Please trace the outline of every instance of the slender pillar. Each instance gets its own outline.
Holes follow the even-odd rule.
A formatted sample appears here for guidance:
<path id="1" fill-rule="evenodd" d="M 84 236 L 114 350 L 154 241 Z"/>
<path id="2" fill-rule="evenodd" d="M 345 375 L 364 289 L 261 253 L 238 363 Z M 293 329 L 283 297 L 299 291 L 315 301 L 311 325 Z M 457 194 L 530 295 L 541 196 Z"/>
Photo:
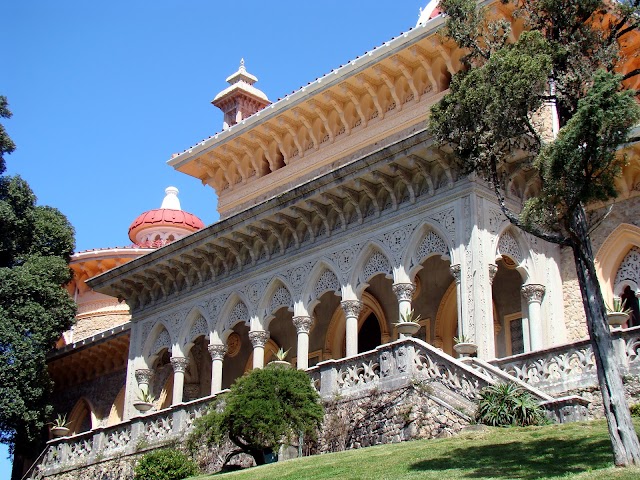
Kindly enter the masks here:
<path id="1" fill-rule="evenodd" d="M 464 324 L 462 314 L 462 305 L 463 301 L 461 287 L 461 268 L 460 264 L 450 265 L 450 272 L 453 277 L 456 284 L 457 317 L 458 325 L 458 337 L 462 338 L 466 336 L 466 332 L 464 330 Z"/>
<path id="2" fill-rule="evenodd" d="M 527 300 L 528 304 L 529 333 L 531 350 L 534 351 L 539 350 L 543 348 L 542 341 L 542 330 L 541 307 L 541 303 L 545 292 L 545 288 L 543 285 L 535 284 L 527 284 L 522 287 L 521 292 L 523 297 Z"/>
<path id="3" fill-rule="evenodd" d="M 227 351 L 227 346 L 222 344 L 209 344 L 208 350 L 212 359 L 212 367 L 211 390 L 211 396 L 219 393 L 222 389 L 223 361 L 225 355 Z"/>
<path id="4" fill-rule="evenodd" d="M 346 300 L 341 302 L 341 305 L 345 313 L 346 321 L 346 357 L 357 355 L 358 351 L 358 317 L 362 309 L 363 305 L 359 300 Z"/>
<path id="5" fill-rule="evenodd" d="M 309 316 L 293 316 L 293 322 L 296 328 L 297 334 L 297 368 L 303 370 L 308 369 L 309 339 L 309 333 L 313 322 L 313 318 Z"/>
<path id="6" fill-rule="evenodd" d="M 269 338 L 269 332 L 267 331 L 257 330 L 259 331 L 249 331 L 249 338 L 252 344 L 253 348 L 253 368 L 264 368 L 264 347 L 267 342 Z"/>
<path id="7" fill-rule="evenodd" d="M 399 314 L 398 319 L 399 322 L 405 321 L 405 318 L 410 314 L 411 310 L 411 306 L 412 298 L 416 288 L 413 283 L 397 283 L 392 286 L 392 290 L 398 299 Z"/>
<path id="8" fill-rule="evenodd" d="M 174 374 L 173 390 L 172 405 L 176 405 L 182 403 L 183 399 L 184 381 L 184 374 L 189 363 L 188 359 L 184 357 L 171 357 L 170 361 L 173 368 Z"/>
<path id="9" fill-rule="evenodd" d="M 145 393 L 149 393 L 149 387 L 153 374 L 153 370 L 147 369 L 137 369 L 135 372 L 135 377 L 138 385 L 139 390 Z"/>

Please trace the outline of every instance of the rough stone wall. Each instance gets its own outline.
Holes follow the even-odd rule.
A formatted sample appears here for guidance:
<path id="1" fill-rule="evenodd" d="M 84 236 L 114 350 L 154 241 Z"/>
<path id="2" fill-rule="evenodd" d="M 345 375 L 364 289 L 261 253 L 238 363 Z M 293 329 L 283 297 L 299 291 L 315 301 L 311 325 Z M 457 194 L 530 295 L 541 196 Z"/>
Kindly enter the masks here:
<path id="1" fill-rule="evenodd" d="M 568 342 L 586 338 L 587 332 L 581 295 L 574 262 L 573 253 L 570 248 L 563 248 L 561 255 L 561 273 L 563 281 L 563 290 L 565 310 L 565 321 L 567 329 Z M 594 256 L 612 231 L 622 223 L 627 223 L 640 226 L 640 197 L 634 197 L 616 203 L 610 213 L 598 228 L 591 234 L 591 238 Z M 596 210 L 596 214 L 602 213 L 604 209 Z"/>
<path id="2" fill-rule="evenodd" d="M 332 452 L 381 444 L 395 443 L 414 439 L 448 437 L 460 431 L 469 421 L 462 415 L 434 400 L 430 395 L 428 385 L 412 385 L 388 392 L 373 391 L 362 397 L 344 399 L 338 398 L 325 404 L 325 418 L 317 449 L 321 453 Z"/>
<path id="3" fill-rule="evenodd" d="M 588 415 L 590 419 L 604 418 L 604 414 L 602 398 L 599 387 L 596 385 L 593 386 L 577 389 L 566 392 L 566 395 L 577 395 L 586 399 L 590 402 L 588 406 Z M 640 378 L 634 375 L 623 375 L 623 383 L 626 399 L 629 406 L 640 403 Z"/>
<path id="4" fill-rule="evenodd" d="M 123 324 L 127 322 L 130 318 L 130 314 L 127 312 L 122 313 L 114 313 L 98 315 L 98 314 L 83 318 L 79 318 L 73 328 L 73 343 L 92 336 L 96 334 Z"/>

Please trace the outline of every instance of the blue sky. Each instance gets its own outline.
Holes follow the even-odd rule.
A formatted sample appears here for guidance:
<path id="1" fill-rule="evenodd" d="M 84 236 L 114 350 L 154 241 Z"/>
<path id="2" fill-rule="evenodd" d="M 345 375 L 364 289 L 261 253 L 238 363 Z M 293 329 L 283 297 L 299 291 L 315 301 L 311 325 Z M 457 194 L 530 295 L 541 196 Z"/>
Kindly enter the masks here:
<path id="1" fill-rule="evenodd" d="M 27 0 L 3 3 L 0 41 L 3 47 L 3 67 L 0 76 L 0 94 L 7 96 L 14 117 L 3 122 L 18 149 L 7 158 L 8 174 L 19 174 L 28 181 L 41 204 L 53 206 L 65 213 L 76 230 L 77 251 L 131 244 L 127 236 L 129 224 L 142 212 L 159 207 L 167 185 L 178 187 L 183 209 L 199 216 L 208 225 L 218 220 L 214 190 L 166 165 L 172 153 L 184 150 L 222 129 L 222 114 L 209 101 L 226 86 L 225 78 L 236 70 L 243 56 L 248 70 L 260 79 L 256 85 L 274 101 L 414 26 L 427 0 L 294 2 L 174 0 L 114 0 L 107 2 Z M 5 464 L 0 463 L 0 477 L 8 478 Z M 7 455 L 0 450 L 1 463 Z"/>

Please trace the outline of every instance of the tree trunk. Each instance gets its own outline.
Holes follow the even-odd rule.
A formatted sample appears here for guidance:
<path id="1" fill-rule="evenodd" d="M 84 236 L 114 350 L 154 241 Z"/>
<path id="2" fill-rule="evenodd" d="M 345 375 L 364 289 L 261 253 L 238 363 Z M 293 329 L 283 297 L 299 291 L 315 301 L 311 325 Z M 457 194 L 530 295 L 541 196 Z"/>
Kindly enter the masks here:
<path id="1" fill-rule="evenodd" d="M 596 363 L 598 380 L 603 400 L 604 411 L 607 422 L 616 466 L 640 465 L 640 444 L 634 428 L 624 392 L 621 374 L 618 366 L 606 316 L 604 301 L 596 274 L 591 243 L 588 234 L 586 216 L 583 207 L 579 205 L 572 217 L 570 230 L 573 234 L 573 252 L 584 305 L 588 330 Z"/>

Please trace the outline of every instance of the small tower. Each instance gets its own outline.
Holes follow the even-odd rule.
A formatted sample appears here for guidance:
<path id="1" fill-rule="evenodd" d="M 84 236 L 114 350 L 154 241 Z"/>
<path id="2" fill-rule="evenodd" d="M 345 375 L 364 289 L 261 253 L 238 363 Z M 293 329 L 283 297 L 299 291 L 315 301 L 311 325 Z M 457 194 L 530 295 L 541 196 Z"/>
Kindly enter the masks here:
<path id="1" fill-rule="evenodd" d="M 263 92 L 252 85 L 259 79 L 246 71 L 244 64 L 244 59 L 241 59 L 239 69 L 225 80 L 231 85 L 218 94 L 211 103 L 224 112 L 223 131 L 247 118 L 267 106 L 271 103 Z"/>

